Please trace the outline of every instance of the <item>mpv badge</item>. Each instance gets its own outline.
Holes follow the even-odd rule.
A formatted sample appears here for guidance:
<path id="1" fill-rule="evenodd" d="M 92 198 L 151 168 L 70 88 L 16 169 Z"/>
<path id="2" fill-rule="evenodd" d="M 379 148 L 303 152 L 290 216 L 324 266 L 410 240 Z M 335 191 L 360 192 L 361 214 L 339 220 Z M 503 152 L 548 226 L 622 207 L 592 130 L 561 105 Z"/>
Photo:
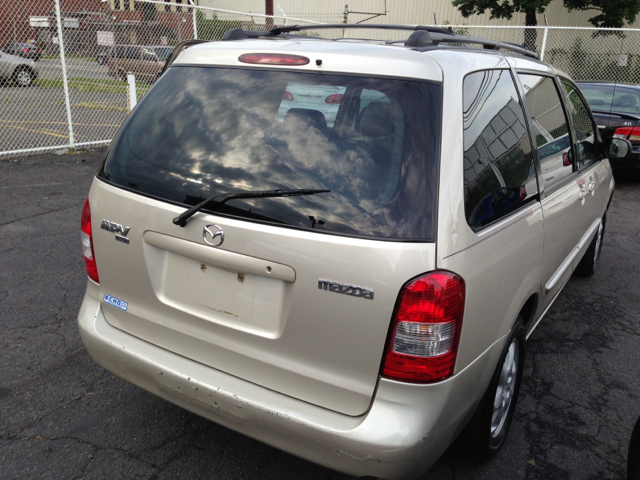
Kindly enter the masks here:
<path id="1" fill-rule="evenodd" d="M 204 227 L 203 232 L 203 238 L 206 243 L 214 247 L 218 247 L 223 244 L 224 238 L 224 233 L 221 227 L 217 225 L 213 224 L 209 224 Z M 208 236 L 212 239 L 208 240 L 207 236 Z"/>
<path id="2" fill-rule="evenodd" d="M 127 237 L 130 228 L 105 219 L 103 219 L 100 228 L 114 233 L 116 234 L 115 237 L 116 240 L 129 245 L 129 240 Z"/>

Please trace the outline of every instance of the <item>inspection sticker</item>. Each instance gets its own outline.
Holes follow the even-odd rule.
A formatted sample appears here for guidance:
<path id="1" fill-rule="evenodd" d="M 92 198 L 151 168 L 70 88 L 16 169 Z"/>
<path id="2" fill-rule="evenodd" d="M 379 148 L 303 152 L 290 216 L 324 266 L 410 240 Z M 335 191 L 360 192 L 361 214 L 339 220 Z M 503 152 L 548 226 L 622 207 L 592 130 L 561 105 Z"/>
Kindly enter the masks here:
<path id="1" fill-rule="evenodd" d="M 104 302 L 108 304 L 116 307 L 124 311 L 127 311 L 128 306 L 128 302 L 123 301 L 114 297 L 105 294 L 104 297 Z"/>

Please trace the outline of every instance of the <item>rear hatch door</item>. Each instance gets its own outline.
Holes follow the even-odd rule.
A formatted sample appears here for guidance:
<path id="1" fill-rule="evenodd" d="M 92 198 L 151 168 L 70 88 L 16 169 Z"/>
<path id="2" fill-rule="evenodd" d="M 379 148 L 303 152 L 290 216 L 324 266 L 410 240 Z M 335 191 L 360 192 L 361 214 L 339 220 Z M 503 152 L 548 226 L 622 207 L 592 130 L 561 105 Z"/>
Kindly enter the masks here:
<path id="1" fill-rule="evenodd" d="M 359 415 L 367 410 L 377 383 L 381 359 L 397 295 L 405 281 L 435 267 L 434 231 L 440 120 L 440 84 L 431 82 L 257 69 L 172 66 L 133 111 L 114 140 L 90 196 L 95 251 L 105 317 L 111 325 L 168 350 L 284 394 L 349 415 Z M 173 218 L 204 199 L 221 193 L 324 188 L 331 192 L 278 198 L 249 198 L 212 202 L 189 220 L 184 228 L 173 224 Z M 310 92 L 334 95 L 330 103 L 316 102 L 297 105 L 285 91 L 301 91 L 304 84 Z"/>

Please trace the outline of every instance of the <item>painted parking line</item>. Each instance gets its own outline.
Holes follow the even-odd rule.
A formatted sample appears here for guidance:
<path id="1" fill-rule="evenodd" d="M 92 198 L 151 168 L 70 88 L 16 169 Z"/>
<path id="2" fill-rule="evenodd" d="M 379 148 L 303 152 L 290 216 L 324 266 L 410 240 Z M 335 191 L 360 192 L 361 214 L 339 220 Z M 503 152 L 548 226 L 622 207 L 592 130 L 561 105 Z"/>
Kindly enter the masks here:
<path id="1" fill-rule="evenodd" d="M 4 120 L 0 120 L 0 124 L 13 123 L 32 124 L 38 123 L 43 124 L 58 124 L 67 125 L 67 122 L 43 121 L 34 121 Z M 72 125 L 77 126 L 93 126 L 114 127 L 118 127 L 122 124 L 96 124 L 76 123 L 72 123 Z M 12 126 L 11 124 L 6 126 Z"/>
<path id="2" fill-rule="evenodd" d="M 28 131 L 31 132 L 40 133 L 53 136 L 64 138 L 69 138 L 68 136 L 46 131 L 44 130 L 40 130 L 28 129 L 26 128 L 13 125 L 7 125 L 5 124 L 4 126 L 11 128 Z"/>

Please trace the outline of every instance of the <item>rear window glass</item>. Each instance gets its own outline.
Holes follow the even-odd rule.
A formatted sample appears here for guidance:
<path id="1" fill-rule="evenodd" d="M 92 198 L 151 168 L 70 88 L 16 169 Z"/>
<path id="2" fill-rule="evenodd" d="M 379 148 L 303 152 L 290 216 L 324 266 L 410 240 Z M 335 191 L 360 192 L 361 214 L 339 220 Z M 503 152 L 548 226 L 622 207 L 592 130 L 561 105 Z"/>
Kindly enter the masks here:
<path id="1" fill-rule="evenodd" d="M 174 66 L 166 72 L 129 116 L 114 139 L 100 176 L 116 185 L 188 207 L 217 194 L 282 189 L 331 189 L 330 193 L 282 198 L 236 199 L 207 210 L 220 215 L 330 233 L 392 239 L 433 241 L 438 158 L 440 139 L 441 86 L 434 83 L 393 79 L 253 69 Z"/>
<path id="2" fill-rule="evenodd" d="M 614 87 L 612 86 L 591 85 L 585 84 L 580 84 L 579 87 L 591 109 L 594 111 L 604 112 L 608 113 L 611 109 L 614 92 Z"/>
<path id="3" fill-rule="evenodd" d="M 630 89 L 616 87 L 613 98 L 611 111 L 615 113 L 628 113 L 636 115 L 640 114 L 640 92 Z"/>

